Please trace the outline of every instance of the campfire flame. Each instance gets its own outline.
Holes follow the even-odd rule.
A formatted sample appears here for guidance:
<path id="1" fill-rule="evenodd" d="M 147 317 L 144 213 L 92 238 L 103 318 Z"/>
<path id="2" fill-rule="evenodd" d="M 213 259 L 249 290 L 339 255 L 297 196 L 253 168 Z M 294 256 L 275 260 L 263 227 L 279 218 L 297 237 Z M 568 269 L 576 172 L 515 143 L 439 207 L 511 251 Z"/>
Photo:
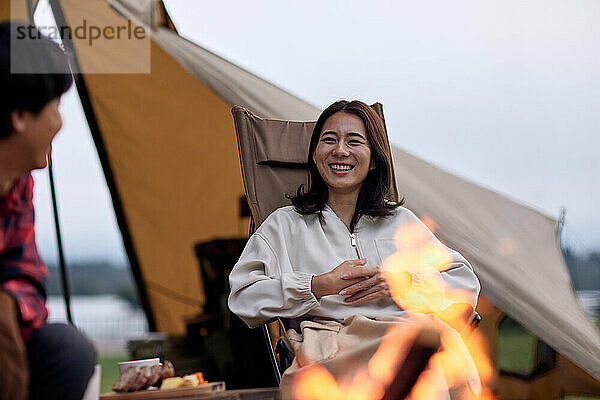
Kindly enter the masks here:
<path id="1" fill-rule="evenodd" d="M 432 356 L 426 369 L 421 373 L 408 398 L 412 400 L 434 400 L 451 390 L 454 399 L 471 399 L 486 400 L 494 398 L 489 385 L 493 377 L 493 370 L 484 338 L 477 329 L 472 330 L 470 322 L 474 314 L 470 301 L 471 293 L 449 287 L 440 277 L 443 267 L 452 261 L 451 254 L 435 245 L 431 234 L 417 223 L 399 230 L 395 237 L 397 252 L 386 259 L 382 269 L 394 301 L 405 310 L 416 323 L 391 328 L 366 368 L 356 371 L 350 383 L 340 383 L 322 366 L 315 364 L 297 376 L 294 382 L 294 396 L 299 399 L 331 399 L 368 400 L 381 399 L 395 376 L 397 367 L 402 363 L 412 342 L 423 326 L 432 327 L 439 332 L 442 345 L 440 350 Z M 434 223 L 428 220 L 427 226 L 433 231 Z"/>

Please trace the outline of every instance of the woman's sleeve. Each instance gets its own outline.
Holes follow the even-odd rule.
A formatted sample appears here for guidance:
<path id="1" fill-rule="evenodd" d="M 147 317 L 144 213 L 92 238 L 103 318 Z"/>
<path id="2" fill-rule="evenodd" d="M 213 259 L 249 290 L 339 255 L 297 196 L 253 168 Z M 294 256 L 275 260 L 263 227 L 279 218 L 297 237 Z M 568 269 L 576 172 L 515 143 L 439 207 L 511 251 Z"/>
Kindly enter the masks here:
<path id="1" fill-rule="evenodd" d="M 480 289 L 480 283 L 471 266 L 465 258 L 459 253 L 451 249 L 449 249 L 440 242 L 440 244 L 448 249 L 453 255 L 454 261 L 448 264 L 444 265 L 440 274 L 445 283 L 452 288 L 457 289 L 461 289 L 465 293 L 469 293 L 469 302 L 474 308 L 476 307 Z"/>
<path id="2" fill-rule="evenodd" d="M 228 301 L 228 305 L 231 311 L 240 317 L 251 328 L 257 327 L 277 317 L 288 318 L 295 318 L 303 315 L 315 307 L 319 306 L 319 302 L 312 292 L 311 287 L 312 278 L 315 274 L 303 272 L 283 272 L 276 253 L 263 236 L 259 233 L 255 233 L 250 238 L 239 260 L 234 267 L 229 277 L 231 291 Z"/>

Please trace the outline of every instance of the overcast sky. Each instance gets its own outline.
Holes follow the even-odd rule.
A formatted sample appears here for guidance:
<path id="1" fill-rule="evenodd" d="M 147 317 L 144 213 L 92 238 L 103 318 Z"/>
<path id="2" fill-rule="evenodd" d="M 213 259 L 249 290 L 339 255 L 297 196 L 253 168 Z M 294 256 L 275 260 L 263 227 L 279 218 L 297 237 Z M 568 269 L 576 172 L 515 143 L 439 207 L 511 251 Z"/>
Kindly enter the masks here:
<path id="1" fill-rule="evenodd" d="M 321 108 L 340 98 L 383 102 L 391 142 L 452 172 L 507 195 L 557 218 L 561 207 L 567 207 L 565 241 L 580 250 L 600 247 L 599 175 L 600 120 L 600 3 L 594 0 L 584 1 L 369 1 L 240 1 L 202 2 L 190 0 L 170 0 L 164 1 L 180 34 Z M 55 142 L 54 154 L 65 247 L 70 259 L 93 258 L 121 262 L 124 258 L 121 242 L 99 164 L 75 93 L 69 93 L 63 100 L 64 129 Z M 35 173 L 38 241 L 47 263 L 55 258 L 46 172 Z"/>

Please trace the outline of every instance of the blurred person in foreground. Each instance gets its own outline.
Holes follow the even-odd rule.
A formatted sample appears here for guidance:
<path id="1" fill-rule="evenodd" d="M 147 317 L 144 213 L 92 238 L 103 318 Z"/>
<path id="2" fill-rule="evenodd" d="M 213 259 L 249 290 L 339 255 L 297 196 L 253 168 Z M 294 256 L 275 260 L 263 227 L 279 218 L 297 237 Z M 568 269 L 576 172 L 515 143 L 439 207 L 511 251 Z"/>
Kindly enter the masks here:
<path id="1" fill-rule="evenodd" d="M 0 359 L 0 398 L 15 400 L 26 398 L 35 399 L 81 399 L 94 369 L 95 359 L 94 347 L 84 335 L 70 324 L 47 324 L 46 294 L 45 285 L 48 272 L 38 253 L 35 243 L 32 170 L 46 167 L 52 141 L 62 126 L 62 119 L 58 109 L 61 96 L 71 87 L 73 81 L 65 55 L 58 45 L 43 36 L 18 34 L 27 31 L 28 25 L 12 22 L 2 22 L 0 26 Z"/>

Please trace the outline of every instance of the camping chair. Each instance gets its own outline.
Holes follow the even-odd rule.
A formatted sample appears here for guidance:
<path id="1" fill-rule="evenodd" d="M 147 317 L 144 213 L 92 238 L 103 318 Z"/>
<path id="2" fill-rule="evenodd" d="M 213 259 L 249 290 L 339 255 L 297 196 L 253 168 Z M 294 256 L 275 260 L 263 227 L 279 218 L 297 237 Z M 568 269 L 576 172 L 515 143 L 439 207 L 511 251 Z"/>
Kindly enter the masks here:
<path id="1" fill-rule="evenodd" d="M 308 184 L 307 158 L 311 135 L 316 121 L 305 122 L 264 119 L 254 115 L 251 111 L 239 106 L 233 106 L 232 111 L 234 119 L 244 185 L 251 213 L 250 235 L 275 209 L 291 204 L 284 194 L 295 193 L 301 183 Z M 283 372 L 291 360 L 282 340 L 276 341 L 271 339 L 271 336 L 277 337 L 286 324 L 280 320 L 262 326 L 262 328 L 278 385 Z M 383 107 L 379 102 L 371 106 L 385 123 Z M 392 175 L 391 186 L 393 200 L 397 200 L 398 195 L 395 177 Z M 279 353 L 279 367 L 277 363 L 274 347 Z"/>

